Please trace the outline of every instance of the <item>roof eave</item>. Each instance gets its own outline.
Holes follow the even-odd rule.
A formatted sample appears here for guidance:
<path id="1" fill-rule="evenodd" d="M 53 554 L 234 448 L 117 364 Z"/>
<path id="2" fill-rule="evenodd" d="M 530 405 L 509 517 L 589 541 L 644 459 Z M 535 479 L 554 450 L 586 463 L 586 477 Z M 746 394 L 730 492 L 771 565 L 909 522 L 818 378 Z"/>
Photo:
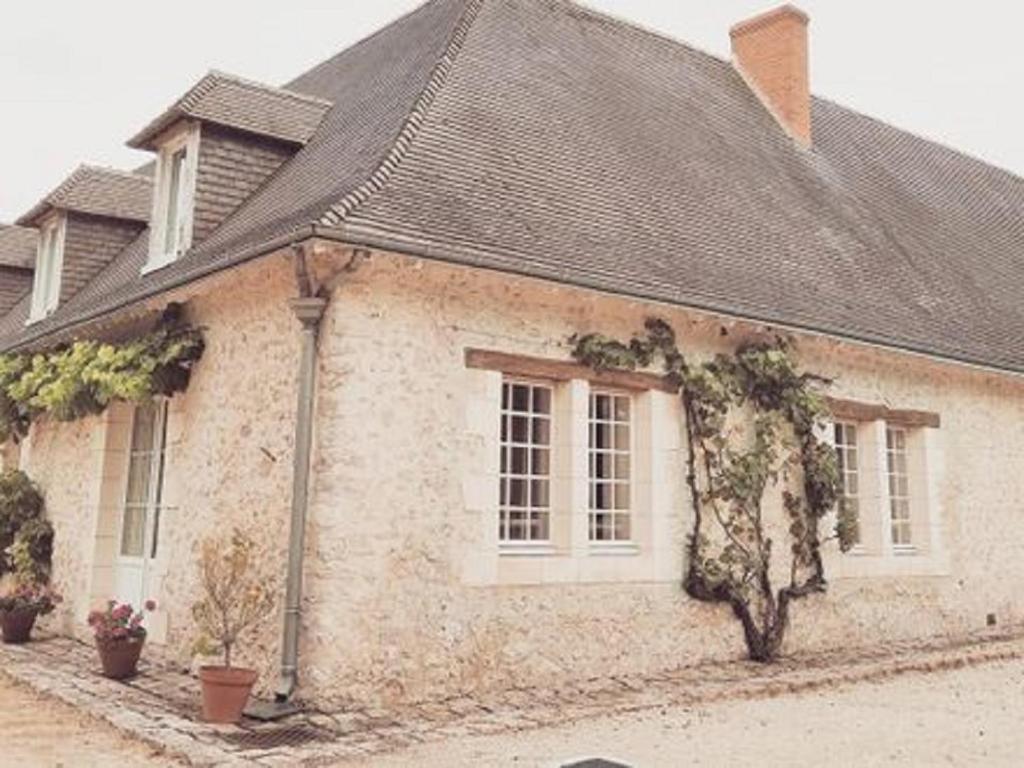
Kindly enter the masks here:
<path id="1" fill-rule="evenodd" d="M 185 286 L 256 259 L 315 238 L 338 240 L 338 234 L 323 230 L 319 225 L 307 224 L 275 237 L 240 250 L 222 263 L 208 264 L 185 274 L 165 285 L 142 291 L 128 299 L 113 306 L 104 307 L 78 318 L 73 322 L 46 329 L 23 338 L 13 344 L 5 344 L 0 339 L 0 354 L 32 349 L 45 345 L 45 340 L 51 337 L 65 336 L 77 329 L 82 329 L 107 320 L 140 303 L 179 289 Z"/>
<path id="2" fill-rule="evenodd" d="M 24 215 L 15 220 L 16 225 L 29 228 L 38 229 L 40 221 L 48 214 L 52 211 L 60 210 L 45 199 L 38 203 Z"/>
<path id="3" fill-rule="evenodd" d="M 164 112 L 148 124 L 140 131 L 124 143 L 130 148 L 146 151 L 155 151 L 157 147 L 156 138 L 162 134 L 176 122 L 188 118 L 187 114 L 177 107 L 174 106 Z"/>

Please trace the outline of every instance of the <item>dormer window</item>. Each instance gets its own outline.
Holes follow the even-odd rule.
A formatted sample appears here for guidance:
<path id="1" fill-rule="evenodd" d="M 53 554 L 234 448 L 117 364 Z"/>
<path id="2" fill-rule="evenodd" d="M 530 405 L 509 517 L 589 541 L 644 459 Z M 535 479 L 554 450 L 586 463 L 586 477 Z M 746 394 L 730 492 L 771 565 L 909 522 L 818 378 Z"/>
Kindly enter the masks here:
<path id="1" fill-rule="evenodd" d="M 173 262 L 190 248 L 192 237 L 193 205 L 199 133 L 198 125 L 192 125 L 171 137 L 160 146 L 156 180 L 149 257 L 146 270 L 158 269 Z"/>
<path id="2" fill-rule="evenodd" d="M 46 317 L 56 310 L 60 297 L 61 276 L 65 230 L 65 215 L 57 214 L 52 216 L 41 225 L 35 271 L 29 322 L 36 322 Z"/>

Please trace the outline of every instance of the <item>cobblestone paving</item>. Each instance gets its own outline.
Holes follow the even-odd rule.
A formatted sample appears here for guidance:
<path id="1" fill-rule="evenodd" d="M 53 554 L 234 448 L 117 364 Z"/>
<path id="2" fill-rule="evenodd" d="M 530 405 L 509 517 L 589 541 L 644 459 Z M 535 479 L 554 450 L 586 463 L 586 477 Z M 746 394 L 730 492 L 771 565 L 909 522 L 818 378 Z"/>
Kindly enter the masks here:
<path id="1" fill-rule="evenodd" d="M 475 735 L 520 731 L 604 715 L 634 712 L 675 705 L 698 705 L 722 700 L 760 698 L 863 681 L 874 681 L 905 673 L 942 670 L 1001 660 L 1024 658 L 1024 627 L 955 642 L 940 640 L 925 643 L 890 645 L 883 649 L 794 656 L 770 667 L 744 662 L 688 667 L 658 676 L 581 681 L 558 689 L 514 690 L 489 698 L 462 697 L 389 712 L 365 710 L 340 712 L 308 711 L 273 725 L 247 721 L 241 726 L 212 726 L 198 720 L 198 682 L 186 674 L 142 661 L 139 677 L 125 684 L 101 678 L 94 648 L 66 638 L 48 638 L 23 646 L 0 646 L 0 672 L 108 722 L 126 734 L 197 766 L 256 766 L 329 765 L 391 752 L 425 742 Z"/>

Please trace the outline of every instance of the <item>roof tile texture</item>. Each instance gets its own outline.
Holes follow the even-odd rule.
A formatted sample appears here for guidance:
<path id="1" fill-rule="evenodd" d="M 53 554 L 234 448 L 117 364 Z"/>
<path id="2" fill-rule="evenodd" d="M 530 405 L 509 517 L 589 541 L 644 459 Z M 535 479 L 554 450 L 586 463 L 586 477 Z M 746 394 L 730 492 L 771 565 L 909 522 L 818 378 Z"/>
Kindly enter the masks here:
<path id="1" fill-rule="evenodd" d="M 5 336 L 7 346 L 33 340 L 260 253 L 261 244 L 290 235 L 311 222 L 330 221 L 352 242 L 681 305 L 1024 372 L 1024 179 L 818 98 L 811 101 L 813 148 L 804 150 L 783 131 L 730 63 L 562 0 L 436 0 L 287 85 L 334 104 L 311 139 L 195 249 L 169 268 L 139 277 L 144 251 L 135 243 L 63 308 L 31 331 Z"/>

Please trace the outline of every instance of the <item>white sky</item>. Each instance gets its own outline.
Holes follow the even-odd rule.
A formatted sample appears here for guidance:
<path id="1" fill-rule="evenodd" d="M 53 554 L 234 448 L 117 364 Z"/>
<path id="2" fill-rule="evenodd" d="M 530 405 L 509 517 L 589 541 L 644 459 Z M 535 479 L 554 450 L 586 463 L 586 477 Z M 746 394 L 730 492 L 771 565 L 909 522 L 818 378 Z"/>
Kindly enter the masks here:
<path id="1" fill-rule="evenodd" d="M 281 84 L 420 4 L 417 0 L 250 0 L 246 3 L 180 0 L 172 4 L 120 0 L 36 2 L 7 3 L 0 31 L 0 221 L 10 221 L 26 211 L 81 161 L 130 168 L 145 162 L 150 156 L 124 147 L 124 141 L 164 109 L 211 67 L 272 84 Z M 1024 53 L 1019 33 L 1024 24 L 1024 4 L 1014 0 L 803 0 L 797 3 L 812 16 L 811 77 L 815 92 L 1024 175 Z M 720 55 L 727 56 L 729 24 L 773 6 L 773 0 L 588 0 L 588 4 Z"/>

